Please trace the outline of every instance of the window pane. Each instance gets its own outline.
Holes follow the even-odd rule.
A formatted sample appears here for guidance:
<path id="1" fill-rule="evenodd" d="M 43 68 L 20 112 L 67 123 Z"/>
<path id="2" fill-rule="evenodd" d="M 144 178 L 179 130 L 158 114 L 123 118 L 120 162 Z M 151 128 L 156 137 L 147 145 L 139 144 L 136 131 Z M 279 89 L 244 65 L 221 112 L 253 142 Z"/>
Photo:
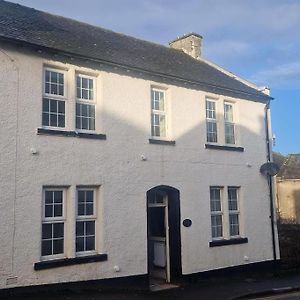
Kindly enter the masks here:
<path id="1" fill-rule="evenodd" d="M 42 224 L 42 239 L 51 239 L 52 237 L 52 224 Z"/>
<path id="2" fill-rule="evenodd" d="M 47 99 L 43 99 L 43 112 L 49 112 L 49 100 Z"/>
<path id="3" fill-rule="evenodd" d="M 220 215 L 214 215 L 212 216 L 211 216 L 212 234 L 212 238 L 218 238 L 223 236 L 222 221 L 222 216 Z"/>
<path id="4" fill-rule="evenodd" d="M 49 80 L 53 83 L 57 83 L 57 76 L 58 74 L 56 72 L 50 71 L 50 77 L 52 78 Z"/>
<path id="5" fill-rule="evenodd" d="M 57 115 L 55 114 L 51 114 L 50 117 L 50 126 L 57 127 Z"/>
<path id="6" fill-rule="evenodd" d="M 212 119 L 216 119 L 216 113 L 215 106 L 215 102 L 211 101 L 206 101 L 206 118 Z"/>
<path id="7" fill-rule="evenodd" d="M 59 74 L 59 84 L 63 85 L 64 83 L 64 74 L 60 73 Z"/>
<path id="8" fill-rule="evenodd" d="M 58 101 L 58 112 L 64 114 L 65 112 L 65 102 L 63 101 Z"/>
<path id="9" fill-rule="evenodd" d="M 63 85 L 59 85 L 58 90 L 58 94 L 62 96 L 64 95 L 64 86 Z"/>
<path id="10" fill-rule="evenodd" d="M 50 112 L 57 112 L 57 101 L 53 100 L 51 100 L 50 103 Z"/>
<path id="11" fill-rule="evenodd" d="M 93 204 L 91 203 L 87 203 L 86 206 L 86 215 L 93 215 Z"/>
<path id="12" fill-rule="evenodd" d="M 81 203 L 79 203 L 78 206 L 78 216 L 86 215 L 85 214 L 85 204 Z"/>
<path id="13" fill-rule="evenodd" d="M 85 192 L 82 190 L 78 190 L 78 202 L 85 202 Z"/>
<path id="14" fill-rule="evenodd" d="M 93 91 L 91 90 L 89 90 L 89 99 L 92 100 L 93 100 L 94 96 Z"/>
<path id="15" fill-rule="evenodd" d="M 89 130 L 95 130 L 95 119 L 91 118 L 89 120 Z"/>
<path id="16" fill-rule="evenodd" d="M 45 191 L 45 203 L 48 204 L 53 203 L 53 192 L 51 191 Z"/>
<path id="17" fill-rule="evenodd" d="M 89 99 L 88 96 L 88 90 L 83 89 L 82 92 L 82 98 L 85 99 Z"/>
<path id="18" fill-rule="evenodd" d="M 226 122 L 233 122 L 233 106 L 230 104 L 224 104 L 224 118 Z"/>
<path id="19" fill-rule="evenodd" d="M 82 237 L 77 237 L 76 240 L 76 252 L 79 252 L 84 251 L 84 238 Z"/>
<path id="20" fill-rule="evenodd" d="M 50 240 L 45 240 L 47 241 L 42 241 L 42 256 L 51 255 L 52 255 L 52 241 Z"/>
<path id="21" fill-rule="evenodd" d="M 86 251 L 96 250 L 95 249 L 95 237 L 87 237 L 86 240 Z"/>
<path id="22" fill-rule="evenodd" d="M 88 116 L 88 111 L 87 113 L 88 107 L 88 105 L 86 105 L 82 104 L 81 107 L 81 115 L 84 116 Z"/>
<path id="23" fill-rule="evenodd" d="M 54 240 L 53 243 L 53 254 L 60 254 L 64 252 L 64 243 L 63 239 L 57 239 L 59 240 Z"/>
<path id="24" fill-rule="evenodd" d="M 57 95 L 58 93 L 58 88 L 56 84 L 51 84 L 50 87 L 50 93 L 53 94 Z"/>
<path id="25" fill-rule="evenodd" d="M 164 115 L 160 115 L 159 118 L 160 131 L 160 135 L 161 137 L 165 137 L 166 135 L 165 119 L 165 116 Z"/>
<path id="26" fill-rule="evenodd" d="M 76 104 L 76 115 L 79 116 L 81 115 L 81 105 L 77 103 Z"/>
<path id="27" fill-rule="evenodd" d="M 230 231 L 230 236 L 235 236 L 239 235 L 239 215 L 237 214 L 231 214 L 229 215 Z"/>
<path id="28" fill-rule="evenodd" d="M 85 222 L 86 224 L 86 235 L 94 235 L 95 233 L 95 221 L 89 221 Z"/>
<path id="29" fill-rule="evenodd" d="M 79 88 L 77 88 L 77 98 L 81 98 L 81 89 Z"/>
<path id="30" fill-rule="evenodd" d="M 50 73 L 47 69 L 45 72 L 45 82 L 49 82 L 50 80 Z"/>
<path id="31" fill-rule="evenodd" d="M 235 137 L 234 128 L 234 124 L 226 123 L 225 124 L 225 142 L 228 144 L 235 144 Z"/>
<path id="32" fill-rule="evenodd" d="M 238 210 L 237 195 L 237 189 L 229 188 L 228 191 L 229 210 Z"/>
<path id="33" fill-rule="evenodd" d="M 47 113 L 43 113 L 42 116 L 42 125 L 45 126 L 49 126 L 49 114 Z"/>
<path id="34" fill-rule="evenodd" d="M 64 237 L 64 223 L 54 223 L 53 226 L 53 238 L 59 238 Z"/>
<path id="35" fill-rule="evenodd" d="M 76 222 L 76 236 L 83 236 L 84 234 L 84 222 Z"/>
<path id="36" fill-rule="evenodd" d="M 54 191 L 54 203 L 62 203 L 63 199 L 63 191 Z"/>
<path id="37" fill-rule="evenodd" d="M 63 215 L 63 213 L 62 204 L 55 204 L 54 207 L 54 217 L 59 217 Z"/>
<path id="38" fill-rule="evenodd" d="M 217 141 L 217 124 L 214 122 L 208 121 L 206 122 L 207 126 L 207 142 L 212 142 L 216 143 Z"/>
<path id="39" fill-rule="evenodd" d="M 81 87 L 81 78 L 82 77 L 78 76 L 76 78 L 77 89 L 79 89 L 80 91 Z"/>
<path id="40" fill-rule="evenodd" d="M 210 189 L 210 201 L 211 211 L 213 212 L 217 211 L 221 211 L 221 204 L 220 193 L 220 189 Z"/>
<path id="41" fill-rule="evenodd" d="M 85 118 L 82 117 L 81 119 L 82 125 L 81 129 L 88 129 L 88 120 L 89 119 Z"/>
<path id="42" fill-rule="evenodd" d="M 46 219 L 48 217 L 53 217 L 53 204 L 46 204 L 45 207 L 45 215 Z"/>
<path id="43" fill-rule="evenodd" d="M 63 115 L 58 115 L 58 127 L 65 127 L 65 116 Z"/>
<path id="44" fill-rule="evenodd" d="M 89 105 L 90 109 L 90 113 L 89 116 L 93 118 L 95 118 L 95 106 L 93 105 Z"/>
<path id="45" fill-rule="evenodd" d="M 92 191 L 86 191 L 86 201 L 89 202 L 93 202 L 93 196 L 94 192 Z"/>
<path id="46" fill-rule="evenodd" d="M 82 87 L 83 89 L 87 89 L 88 87 L 88 79 L 86 78 L 82 78 Z"/>
<path id="47" fill-rule="evenodd" d="M 79 129 L 81 128 L 81 118 L 77 116 L 76 117 L 76 128 Z"/>

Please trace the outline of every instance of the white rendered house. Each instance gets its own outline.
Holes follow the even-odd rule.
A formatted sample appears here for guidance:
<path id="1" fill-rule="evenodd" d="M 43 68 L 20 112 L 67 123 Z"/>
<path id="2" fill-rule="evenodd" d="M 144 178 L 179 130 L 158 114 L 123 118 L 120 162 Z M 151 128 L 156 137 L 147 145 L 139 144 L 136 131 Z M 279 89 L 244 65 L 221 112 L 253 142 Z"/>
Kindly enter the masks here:
<path id="1" fill-rule="evenodd" d="M 268 181 L 259 171 L 260 166 L 268 160 L 267 129 L 268 102 L 272 99 L 256 87 L 201 58 L 201 35 L 190 34 L 171 42 L 168 47 L 133 38 L 107 30 L 0 0 L 0 196 L 0 289 L 72 282 L 127 278 L 140 283 L 157 276 L 168 282 L 193 274 L 233 267 L 270 262 L 279 257 L 277 239 L 272 230 Z"/>

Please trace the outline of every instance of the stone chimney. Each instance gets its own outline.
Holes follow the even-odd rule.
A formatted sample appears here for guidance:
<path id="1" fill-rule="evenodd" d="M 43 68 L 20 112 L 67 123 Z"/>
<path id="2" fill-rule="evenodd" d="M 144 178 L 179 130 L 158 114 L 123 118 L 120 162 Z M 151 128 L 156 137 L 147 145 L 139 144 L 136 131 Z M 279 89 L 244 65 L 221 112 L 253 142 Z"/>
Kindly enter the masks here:
<path id="1" fill-rule="evenodd" d="M 176 40 L 170 42 L 169 44 L 171 48 L 183 50 L 186 53 L 196 59 L 200 57 L 201 57 L 201 53 L 202 37 L 201 35 L 194 33 L 190 33 L 177 38 Z"/>

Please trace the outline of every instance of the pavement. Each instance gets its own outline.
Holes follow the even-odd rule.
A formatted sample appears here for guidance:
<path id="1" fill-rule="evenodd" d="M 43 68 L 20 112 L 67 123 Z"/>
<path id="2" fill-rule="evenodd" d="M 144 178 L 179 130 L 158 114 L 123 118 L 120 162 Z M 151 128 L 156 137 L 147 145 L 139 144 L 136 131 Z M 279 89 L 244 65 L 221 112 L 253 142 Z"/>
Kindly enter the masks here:
<path id="1" fill-rule="evenodd" d="M 206 279 L 198 280 L 197 282 L 181 284 L 177 289 L 166 290 L 158 292 L 148 292 L 118 291 L 117 290 L 108 292 L 98 291 L 83 291 L 79 292 L 71 291 L 66 291 L 53 294 L 49 293 L 26 295 L 20 295 L 17 297 L 1 298 L 1 300 L 22 299 L 35 300 L 39 299 L 48 300 L 149 300 L 153 299 L 166 300 L 179 300 L 183 299 L 196 300 L 227 300 L 252 299 L 296 291 L 300 291 L 300 271 L 299 273 L 274 275 L 273 274 L 259 273 L 249 275 L 231 276 Z"/>

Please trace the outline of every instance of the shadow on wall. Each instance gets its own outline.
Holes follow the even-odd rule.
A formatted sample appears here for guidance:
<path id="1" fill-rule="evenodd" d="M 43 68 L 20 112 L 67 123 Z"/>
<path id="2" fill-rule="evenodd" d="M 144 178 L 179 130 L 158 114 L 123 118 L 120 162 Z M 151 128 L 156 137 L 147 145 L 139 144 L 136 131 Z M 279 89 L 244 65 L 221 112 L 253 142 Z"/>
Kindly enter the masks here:
<path id="1" fill-rule="evenodd" d="M 293 199 L 295 211 L 295 214 L 296 220 L 295 220 L 297 224 L 300 224 L 300 186 L 299 189 L 293 191 Z"/>

